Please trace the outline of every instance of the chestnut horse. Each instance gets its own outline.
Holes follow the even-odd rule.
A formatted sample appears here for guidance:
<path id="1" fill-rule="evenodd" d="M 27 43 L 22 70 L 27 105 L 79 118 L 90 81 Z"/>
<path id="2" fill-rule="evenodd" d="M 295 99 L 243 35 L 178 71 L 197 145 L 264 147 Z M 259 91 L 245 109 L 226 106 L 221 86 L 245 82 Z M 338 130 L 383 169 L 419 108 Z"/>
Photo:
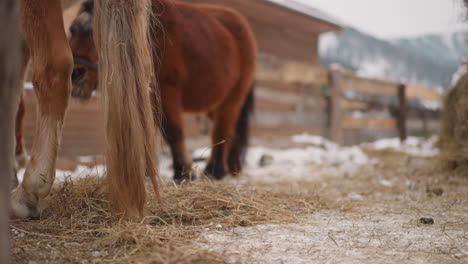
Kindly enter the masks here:
<path id="1" fill-rule="evenodd" d="M 151 0 L 101 0 L 96 3 L 94 14 L 94 35 L 99 56 L 100 86 L 102 91 L 106 133 L 106 153 L 108 188 L 109 198 L 117 214 L 130 219 L 137 219 L 141 217 L 146 198 L 145 189 L 145 175 L 149 176 L 157 194 L 157 159 L 156 155 L 158 130 L 154 121 L 153 106 L 150 98 L 158 95 L 149 89 L 152 79 L 152 49 L 148 40 L 149 28 L 159 28 L 157 18 L 150 19 Z M 73 65 L 72 53 L 65 33 L 62 15 L 62 4 L 60 0 L 39 1 L 35 0 L 20 0 L 20 13 L 22 29 L 16 32 L 22 33 L 23 41 L 18 47 L 22 47 L 23 53 L 20 70 L 20 78 L 30 59 L 33 74 L 32 79 L 38 103 L 35 136 L 30 160 L 27 164 L 23 182 L 15 188 L 11 196 L 11 208 L 13 215 L 19 218 L 35 218 L 39 216 L 39 204 L 49 193 L 55 178 L 55 163 L 64 119 L 71 87 L 71 76 Z M 17 82 L 17 95 L 23 83 Z M 14 100 L 16 112 L 18 102 L 18 94 Z M 10 23 L 2 23 L 1 28 L 9 27 Z M 5 158 L 15 155 L 12 149 Z M 1 33 L 11 39 L 11 33 Z M 8 1 L 10 5 L 17 1 Z"/>
<path id="2" fill-rule="evenodd" d="M 172 0 L 152 0 L 152 14 L 158 16 L 164 32 L 158 28 L 151 32 L 150 38 L 153 43 L 158 43 L 160 51 L 154 61 L 155 74 L 158 78 L 163 113 L 162 132 L 166 141 L 170 147 L 173 159 L 174 180 L 178 182 L 192 178 L 190 158 L 187 154 L 182 119 L 182 112 L 206 113 L 213 122 L 212 140 L 213 146 L 212 153 L 205 170 L 206 174 L 216 179 L 221 179 L 226 173 L 226 166 L 232 175 L 240 172 L 248 137 L 249 115 L 253 107 L 253 87 L 256 58 L 256 43 L 251 29 L 244 17 L 235 11 L 227 8 L 211 5 L 190 4 Z M 98 68 L 96 64 L 98 57 L 93 41 L 93 0 L 85 0 L 77 16 L 70 26 L 70 44 L 74 58 L 75 67 L 72 76 L 73 87 L 72 96 L 87 99 L 96 87 Z M 158 105 L 158 97 L 152 97 L 153 104 Z"/>

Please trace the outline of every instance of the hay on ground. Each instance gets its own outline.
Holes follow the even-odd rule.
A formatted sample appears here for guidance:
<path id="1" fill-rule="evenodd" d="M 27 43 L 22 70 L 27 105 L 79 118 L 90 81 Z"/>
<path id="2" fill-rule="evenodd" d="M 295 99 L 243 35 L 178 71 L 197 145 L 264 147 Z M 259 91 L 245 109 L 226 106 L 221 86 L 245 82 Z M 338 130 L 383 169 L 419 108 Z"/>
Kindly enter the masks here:
<path id="1" fill-rule="evenodd" d="M 162 191 L 162 204 L 158 204 L 153 196 L 148 202 L 146 216 L 140 223 L 131 223 L 121 222 L 111 214 L 111 207 L 105 194 L 103 179 L 93 178 L 86 178 L 76 182 L 68 181 L 56 187 L 46 202 L 47 206 L 42 213 L 40 221 L 13 221 L 11 225 L 13 241 L 12 255 L 14 263 L 26 263 L 30 261 L 54 263 L 100 263 L 104 262 L 119 263 L 137 262 L 148 263 L 224 263 L 225 256 L 208 252 L 197 247 L 194 243 L 205 229 L 225 229 L 237 226 L 246 226 L 263 223 L 280 223 L 297 221 L 293 212 L 306 210 L 310 214 L 317 202 L 316 197 L 312 195 L 302 195 L 271 192 L 265 189 L 219 183 L 203 182 L 185 186 L 167 187 Z"/>

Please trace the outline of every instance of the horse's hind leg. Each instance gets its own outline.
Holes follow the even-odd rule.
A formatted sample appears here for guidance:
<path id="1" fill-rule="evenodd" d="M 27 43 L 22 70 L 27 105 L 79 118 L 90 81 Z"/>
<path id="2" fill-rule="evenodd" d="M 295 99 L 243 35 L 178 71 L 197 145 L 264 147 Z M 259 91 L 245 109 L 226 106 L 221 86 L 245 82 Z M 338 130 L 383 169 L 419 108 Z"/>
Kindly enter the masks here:
<path id="1" fill-rule="evenodd" d="M 15 149 L 16 161 L 17 168 L 21 168 L 25 167 L 27 160 L 27 152 L 24 145 L 23 132 L 23 121 L 25 113 L 25 105 L 23 95 L 21 98 L 18 108 L 16 119 L 15 133 L 16 137 L 16 145 Z M 24 82 L 24 77 L 28 64 L 30 58 L 29 55 L 29 51 L 26 46 L 26 44 L 23 39 L 22 44 L 23 48 L 22 49 L 23 53 L 22 54 L 21 68 L 19 77 L 18 88 L 17 88 L 20 93 L 23 89 Z"/>
<path id="2" fill-rule="evenodd" d="M 22 0 L 22 13 L 23 31 L 32 61 L 33 81 L 34 89 L 38 102 L 38 113 L 33 146 L 31 153 L 31 158 L 27 166 L 22 184 L 15 189 L 12 195 L 12 210 L 14 215 L 21 218 L 37 217 L 39 213 L 38 206 L 38 201 L 48 195 L 55 178 L 55 164 L 65 111 L 67 106 L 71 83 L 70 79 L 72 67 L 72 58 L 64 30 L 60 0 L 41 1 L 29 0 Z"/>
<path id="3" fill-rule="evenodd" d="M 21 97 L 16 117 L 16 125 L 15 129 L 16 143 L 15 149 L 16 163 L 17 169 L 24 167 L 26 163 L 26 153 L 24 145 L 23 132 L 23 121 L 25 112 L 24 99 L 25 98 Z"/>
<path id="4" fill-rule="evenodd" d="M 23 132 L 23 122 L 25 111 L 25 105 L 23 95 L 21 97 L 16 116 L 15 133 L 15 156 L 16 160 L 15 165 L 15 172 L 12 179 L 12 183 L 11 188 L 15 188 L 18 186 L 19 182 L 16 174 L 20 168 L 24 168 L 26 166 L 27 158 L 27 152 L 24 145 Z M 22 56 L 20 72 L 18 81 L 17 86 L 17 91 L 21 94 L 23 90 L 24 80 L 24 76 L 28 65 L 29 59 L 29 51 L 26 46 L 24 39 L 23 38 L 21 42 L 22 50 Z"/>

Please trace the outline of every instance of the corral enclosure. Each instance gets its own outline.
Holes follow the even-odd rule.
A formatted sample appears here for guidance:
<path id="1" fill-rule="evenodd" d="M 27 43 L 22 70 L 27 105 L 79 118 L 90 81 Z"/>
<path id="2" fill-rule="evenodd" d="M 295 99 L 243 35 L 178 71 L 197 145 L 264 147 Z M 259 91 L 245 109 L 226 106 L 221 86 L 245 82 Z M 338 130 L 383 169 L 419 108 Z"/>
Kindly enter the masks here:
<path id="1" fill-rule="evenodd" d="M 251 25 L 257 38 L 259 49 L 256 89 L 256 106 L 252 131 L 252 135 L 269 138 L 282 137 L 304 132 L 324 136 L 344 144 L 354 144 L 379 138 L 399 136 L 403 138 L 407 135 L 427 135 L 438 130 L 438 119 L 441 96 L 428 88 L 416 85 L 395 83 L 381 80 L 373 80 L 360 77 L 348 72 L 332 71 L 320 67 L 318 48 L 320 33 L 340 30 L 339 22 L 315 9 L 297 4 L 286 5 L 274 0 L 186 0 L 187 2 L 206 3 L 214 3 L 231 7 L 237 10 L 245 16 Z M 86 103 L 71 99 L 62 140 L 61 155 L 66 156 L 93 155 L 101 153 L 102 135 L 103 130 L 98 95 Z M 210 122 L 202 115 L 186 115 L 186 134 L 193 137 L 209 135 Z M 34 108 L 35 99 L 32 91 L 26 90 L 25 95 L 27 110 L 25 124 L 25 137 L 29 149 L 31 146 L 35 119 Z M 77 5 L 64 12 L 66 29 L 77 12 Z"/>

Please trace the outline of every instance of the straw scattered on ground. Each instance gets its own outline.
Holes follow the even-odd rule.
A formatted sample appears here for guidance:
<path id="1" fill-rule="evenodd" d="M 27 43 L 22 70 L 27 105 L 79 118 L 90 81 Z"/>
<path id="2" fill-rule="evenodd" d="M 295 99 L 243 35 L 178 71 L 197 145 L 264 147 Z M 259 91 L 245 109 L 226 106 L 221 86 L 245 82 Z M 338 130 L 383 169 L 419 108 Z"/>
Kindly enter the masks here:
<path id="1" fill-rule="evenodd" d="M 230 263 L 238 261 L 250 263 L 312 263 L 348 262 L 371 263 L 379 262 L 460 263 L 468 259 L 466 242 L 468 193 L 468 178 L 448 172 L 437 157 L 420 157 L 389 149 L 377 150 L 362 148 L 369 162 L 350 172 L 345 170 L 330 170 L 341 163 L 316 164 L 307 160 L 299 164 L 301 175 L 294 175 L 284 167 L 286 163 L 275 161 L 262 171 L 253 170 L 263 175 L 244 175 L 214 183 L 202 180 L 190 185 L 177 186 L 169 184 L 161 190 L 162 204 L 158 204 L 153 196 L 149 197 L 144 219 L 139 223 L 124 223 L 113 217 L 105 193 L 105 179 L 87 178 L 56 185 L 39 221 L 11 221 L 13 242 L 12 255 L 15 263 Z M 417 221 L 422 217 L 431 217 L 435 224 L 421 226 Z M 279 174 L 274 182 L 260 180 L 269 177 L 274 173 Z"/>
<path id="2" fill-rule="evenodd" d="M 68 263 L 72 262 L 99 263 L 103 262 L 122 263 L 132 262 L 155 263 L 224 263 L 224 256 L 202 250 L 193 243 L 198 239 L 201 232 L 210 229 L 224 230 L 238 226 L 249 226 L 257 224 L 295 222 L 297 212 L 312 213 L 316 208 L 321 206 L 316 195 L 289 194 L 284 192 L 273 192 L 264 188 L 232 185 L 224 183 L 201 182 L 190 185 L 175 187 L 166 187 L 162 192 L 162 204 L 157 203 L 154 197 L 150 197 L 147 207 L 146 217 L 139 223 L 127 223 L 121 222 L 112 216 L 110 207 L 105 194 L 103 179 L 93 178 L 87 178 L 74 182 L 68 181 L 56 187 L 46 202 L 47 206 L 42 213 L 40 221 L 12 221 L 13 248 L 12 252 L 14 263 L 27 263 L 32 260 L 42 263 Z"/>

